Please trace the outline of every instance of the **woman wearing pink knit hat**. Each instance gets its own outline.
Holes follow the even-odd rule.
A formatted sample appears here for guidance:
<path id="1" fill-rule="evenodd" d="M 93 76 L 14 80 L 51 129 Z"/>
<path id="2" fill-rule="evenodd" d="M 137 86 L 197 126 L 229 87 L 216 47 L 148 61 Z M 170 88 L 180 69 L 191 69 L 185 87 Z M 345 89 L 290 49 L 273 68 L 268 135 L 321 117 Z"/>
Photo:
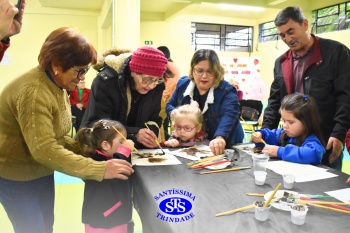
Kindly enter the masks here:
<path id="1" fill-rule="evenodd" d="M 155 140 L 158 134 L 162 119 L 159 115 L 160 109 L 160 103 L 163 91 L 165 89 L 163 75 L 166 70 L 167 60 L 162 52 L 157 49 L 150 46 L 142 46 L 132 53 L 128 50 L 111 49 L 104 52 L 99 58 L 94 68 L 99 71 L 91 86 L 91 91 L 87 108 L 82 121 L 81 127 L 90 127 L 96 121 L 102 119 L 109 119 L 118 121 L 125 125 L 127 130 L 127 138 L 133 140 L 136 148 L 153 148 L 157 146 Z M 151 122 L 148 130 L 145 126 L 145 122 Z"/>

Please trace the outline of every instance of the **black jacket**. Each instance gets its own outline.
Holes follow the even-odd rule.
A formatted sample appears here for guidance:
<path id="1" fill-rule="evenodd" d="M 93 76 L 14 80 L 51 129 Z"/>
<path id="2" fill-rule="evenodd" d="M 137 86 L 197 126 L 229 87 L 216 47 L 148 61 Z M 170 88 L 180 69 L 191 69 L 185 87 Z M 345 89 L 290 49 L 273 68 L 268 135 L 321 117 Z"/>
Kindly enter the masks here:
<path id="1" fill-rule="evenodd" d="M 85 180 L 84 197 L 82 212 L 82 222 L 96 228 L 110 228 L 124 224 L 128 224 L 132 218 L 131 186 L 130 177 L 129 180 L 111 179 L 104 180 L 100 182 L 93 180 Z M 127 157 L 124 155 L 116 152 L 113 156 L 114 159 L 122 159 L 131 163 L 131 156 Z M 105 157 L 95 152 L 92 157 L 95 161 L 106 161 Z"/>
<path id="2" fill-rule="evenodd" d="M 327 144 L 329 137 L 334 137 L 344 142 L 345 135 L 350 126 L 350 50 L 344 45 L 338 42 L 332 40 L 320 38 L 314 36 L 314 47 L 306 69 L 303 75 L 304 94 L 313 96 L 317 103 L 321 118 L 321 127 L 324 139 Z M 274 75 L 274 79 L 271 86 L 270 95 L 267 106 L 264 112 L 264 118 L 262 127 L 272 129 L 277 128 L 280 120 L 279 108 L 283 97 L 294 92 L 292 70 L 292 52 L 289 50 L 275 61 Z"/>
<path id="3" fill-rule="evenodd" d="M 136 148 L 143 148 L 142 144 L 138 143 L 134 135 L 142 128 L 145 128 L 145 122 L 151 121 L 155 122 L 159 126 L 161 125 L 162 119 L 159 115 L 161 98 L 165 87 L 163 83 L 158 85 L 143 96 L 140 102 L 135 125 L 127 125 L 127 118 L 130 110 L 131 100 L 130 88 L 131 82 L 129 63 L 131 59 L 131 56 L 124 58 L 119 56 L 115 56 L 115 60 L 122 59 L 120 63 L 117 62 L 109 65 L 105 63 L 104 65 L 97 75 L 92 84 L 87 108 L 82 121 L 81 127 L 91 127 L 94 122 L 100 119 L 105 119 L 116 120 L 122 123 L 127 129 L 128 138 L 134 141 Z M 150 129 L 157 135 L 159 130 L 156 126 L 149 125 Z M 110 66 L 114 65 L 113 68 Z"/>

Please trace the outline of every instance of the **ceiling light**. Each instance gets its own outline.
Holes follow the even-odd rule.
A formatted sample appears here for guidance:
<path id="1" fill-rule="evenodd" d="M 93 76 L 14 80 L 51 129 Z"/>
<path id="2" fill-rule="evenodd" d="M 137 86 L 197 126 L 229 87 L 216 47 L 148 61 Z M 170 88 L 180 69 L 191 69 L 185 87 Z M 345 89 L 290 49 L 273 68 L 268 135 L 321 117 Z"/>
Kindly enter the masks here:
<path id="1" fill-rule="evenodd" d="M 230 4 L 212 3 L 207 2 L 203 2 L 200 4 L 206 5 L 210 5 L 211 7 L 215 7 L 226 10 L 230 10 L 247 11 L 255 11 L 260 12 L 258 11 L 263 11 L 266 9 L 262 7 L 251 6 L 241 5 Z"/>
<path id="2" fill-rule="evenodd" d="M 266 9 L 262 7 L 248 6 L 242 5 L 226 4 L 217 4 L 219 8 L 226 9 L 234 10 L 245 11 L 263 11 Z"/>

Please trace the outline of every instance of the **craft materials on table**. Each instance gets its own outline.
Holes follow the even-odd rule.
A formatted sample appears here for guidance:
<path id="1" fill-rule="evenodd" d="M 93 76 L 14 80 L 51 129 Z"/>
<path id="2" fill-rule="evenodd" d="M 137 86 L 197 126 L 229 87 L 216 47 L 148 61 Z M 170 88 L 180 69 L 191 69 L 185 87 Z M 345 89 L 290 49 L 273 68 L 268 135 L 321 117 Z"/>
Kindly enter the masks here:
<path id="1" fill-rule="evenodd" d="M 248 169 L 252 168 L 249 166 L 247 167 L 237 167 L 233 168 L 221 169 L 213 171 L 210 171 L 200 172 L 200 174 L 206 174 L 219 173 L 223 172 L 236 171 L 247 169 Z"/>
<path id="2" fill-rule="evenodd" d="M 334 177 L 339 176 L 328 172 L 329 176 L 327 174 L 325 177 L 325 172 L 329 169 L 323 168 L 322 168 L 307 164 L 291 163 L 293 162 L 284 161 L 280 160 L 282 161 L 271 161 L 267 164 L 267 168 L 281 175 L 288 174 L 290 174 L 296 176 L 295 182 L 301 182 L 308 181 L 317 180 Z M 313 176 L 313 178 L 311 179 L 302 179 L 306 177 L 310 177 Z"/>
<path id="3" fill-rule="evenodd" d="M 165 153 L 159 142 L 157 138 L 156 137 L 155 141 L 157 145 L 162 152 L 164 155 Z M 150 131 L 150 129 L 147 124 L 148 123 L 144 123 L 148 130 L 149 129 Z"/>
<path id="4" fill-rule="evenodd" d="M 199 145 L 201 146 L 196 146 L 185 148 L 181 148 L 177 150 L 171 151 L 172 154 L 186 159 L 193 160 L 199 160 L 205 157 L 214 156 L 210 149 L 210 147 L 205 145 Z"/>
<path id="5" fill-rule="evenodd" d="M 326 191 L 325 193 L 343 202 L 349 202 L 350 200 L 350 188 L 347 188 L 343 189 L 330 191 Z"/>
<path id="6" fill-rule="evenodd" d="M 177 165 L 182 163 L 173 155 L 172 155 L 168 149 L 163 150 L 165 154 L 164 153 L 164 156 L 162 151 L 158 149 L 142 149 L 137 152 L 132 152 L 131 157 L 131 161 L 132 165 L 144 166 L 148 166 L 169 165 Z"/>
<path id="7" fill-rule="evenodd" d="M 267 200 L 268 201 L 265 201 L 264 207 L 267 207 L 269 205 L 275 194 L 281 186 L 281 183 L 279 183 L 276 187 L 275 189 Z"/>

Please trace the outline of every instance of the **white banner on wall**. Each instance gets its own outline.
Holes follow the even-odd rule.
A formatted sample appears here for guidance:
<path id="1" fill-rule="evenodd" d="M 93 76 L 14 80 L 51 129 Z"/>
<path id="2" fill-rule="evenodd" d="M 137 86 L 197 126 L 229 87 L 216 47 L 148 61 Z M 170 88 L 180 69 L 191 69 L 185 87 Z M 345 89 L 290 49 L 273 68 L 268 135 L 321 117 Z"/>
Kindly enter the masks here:
<path id="1" fill-rule="evenodd" d="M 243 99 L 266 100 L 268 97 L 268 87 L 264 83 L 260 71 L 260 57 L 235 57 L 231 58 L 220 58 L 221 63 L 225 70 L 225 79 L 229 82 L 234 85 L 234 84 L 238 85 L 239 89 L 243 91 Z"/>

